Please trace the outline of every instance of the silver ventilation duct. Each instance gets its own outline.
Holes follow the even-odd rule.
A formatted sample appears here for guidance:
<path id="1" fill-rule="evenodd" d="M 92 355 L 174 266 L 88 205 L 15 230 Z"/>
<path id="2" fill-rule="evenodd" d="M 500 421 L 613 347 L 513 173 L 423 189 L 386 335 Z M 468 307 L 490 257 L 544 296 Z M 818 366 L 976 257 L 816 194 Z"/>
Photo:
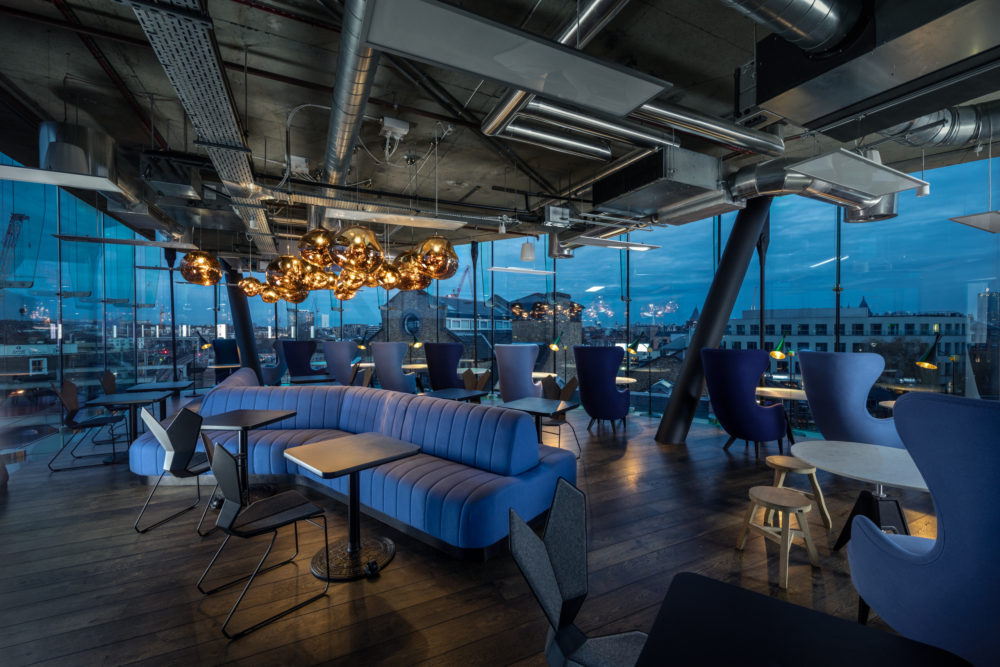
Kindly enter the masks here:
<path id="1" fill-rule="evenodd" d="M 694 136 L 698 136 L 743 152 L 750 152 L 775 157 L 783 155 L 785 149 L 783 139 L 776 135 L 761 131 L 743 127 L 688 108 L 663 102 L 655 101 L 643 105 L 631 115 L 636 118 L 664 125 Z"/>
<path id="2" fill-rule="evenodd" d="M 1000 100 L 973 105 L 949 107 L 891 127 L 878 133 L 902 144 L 915 147 L 936 146 L 962 146 L 974 143 L 987 142 L 1000 137 Z"/>
<path id="3" fill-rule="evenodd" d="M 591 159 L 611 160 L 611 148 L 605 143 L 563 133 L 555 132 L 519 121 L 509 123 L 502 136 L 506 138 L 547 148 L 552 148 L 568 154 Z"/>
<path id="4" fill-rule="evenodd" d="M 378 53 L 362 44 L 361 32 L 365 11 L 365 0 L 346 0 L 343 11 L 335 81 L 331 104 L 330 119 L 324 165 L 324 177 L 326 182 L 335 185 L 344 185 L 347 179 L 351 158 L 378 63 Z"/>
<path id="5" fill-rule="evenodd" d="M 860 16 L 862 2 L 848 0 L 721 0 L 723 4 L 743 14 L 789 42 L 810 53 L 827 51 L 839 44 L 848 35 Z"/>
<path id="6" fill-rule="evenodd" d="M 561 245 L 560 233 L 556 231 L 552 231 L 548 233 L 548 257 L 555 259 L 573 258 L 574 252 L 572 248 L 566 248 Z"/>
<path id="7" fill-rule="evenodd" d="M 53 121 L 46 121 L 41 123 L 39 130 L 39 167 L 44 170 L 57 171 L 105 178 L 117 184 L 116 144 L 113 138 L 97 130 L 83 126 Z"/>
<path id="8" fill-rule="evenodd" d="M 748 199 L 760 196 L 776 196 L 795 194 L 854 209 L 875 206 L 881 198 L 870 196 L 798 173 L 786 171 L 786 167 L 796 162 L 797 158 L 782 158 L 746 167 L 729 176 L 726 180 L 726 187 L 733 198 Z"/>
<path id="9" fill-rule="evenodd" d="M 641 146 L 658 147 L 667 146 L 676 147 L 680 145 L 673 138 L 659 132 L 628 121 L 608 121 L 553 103 L 534 98 L 525 105 L 520 116 L 573 131 L 581 132 L 608 139 L 633 143 Z"/>

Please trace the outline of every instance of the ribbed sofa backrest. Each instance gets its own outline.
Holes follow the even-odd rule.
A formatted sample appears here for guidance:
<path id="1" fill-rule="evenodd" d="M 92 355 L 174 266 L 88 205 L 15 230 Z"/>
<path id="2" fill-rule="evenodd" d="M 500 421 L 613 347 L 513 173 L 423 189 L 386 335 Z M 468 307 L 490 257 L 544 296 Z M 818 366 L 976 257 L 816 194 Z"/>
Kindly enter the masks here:
<path id="1" fill-rule="evenodd" d="M 354 433 L 373 432 L 389 433 L 385 425 L 405 414 L 406 406 L 415 396 L 382 389 L 359 387 L 348 387 L 342 404 L 339 429 Z"/>
<path id="2" fill-rule="evenodd" d="M 539 461 L 537 437 L 533 421 L 526 413 L 506 409 L 418 396 L 411 399 L 405 409 L 394 411 L 394 416 L 388 420 L 386 434 L 419 445 L 425 453 L 502 475 L 517 475 L 537 465 Z"/>
<path id="3" fill-rule="evenodd" d="M 346 392 L 350 388 L 339 386 L 292 386 L 288 387 L 249 387 L 219 388 L 206 396 L 200 412 L 203 417 L 239 409 L 295 410 L 296 416 L 266 427 L 273 429 L 320 429 L 324 428 L 350 430 L 340 426 L 340 415 Z"/>

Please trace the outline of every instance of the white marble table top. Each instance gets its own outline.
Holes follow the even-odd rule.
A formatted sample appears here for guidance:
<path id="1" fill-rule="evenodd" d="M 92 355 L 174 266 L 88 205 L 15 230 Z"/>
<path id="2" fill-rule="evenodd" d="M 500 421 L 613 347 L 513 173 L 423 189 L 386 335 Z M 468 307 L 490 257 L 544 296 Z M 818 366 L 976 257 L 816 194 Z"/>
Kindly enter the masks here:
<path id="1" fill-rule="evenodd" d="M 801 389 L 778 387 L 764 387 L 758 386 L 755 391 L 756 395 L 760 397 L 772 398 L 782 400 L 794 400 L 805 401 L 807 400 L 805 391 Z"/>
<path id="2" fill-rule="evenodd" d="M 877 402 L 879 406 L 893 411 L 896 401 L 895 400 L 885 400 Z"/>
<path id="3" fill-rule="evenodd" d="M 791 450 L 793 455 L 820 469 L 842 476 L 870 483 L 928 492 L 926 484 L 908 452 L 904 449 L 862 443 L 838 441 L 814 440 L 800 442 L 793 445 Z"/>

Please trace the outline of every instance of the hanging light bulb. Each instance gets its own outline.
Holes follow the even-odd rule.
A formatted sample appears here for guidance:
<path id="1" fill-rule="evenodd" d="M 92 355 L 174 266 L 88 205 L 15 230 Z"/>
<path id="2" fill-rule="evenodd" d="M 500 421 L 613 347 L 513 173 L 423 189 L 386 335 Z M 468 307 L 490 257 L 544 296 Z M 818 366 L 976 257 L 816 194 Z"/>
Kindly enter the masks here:
<path id="1" fill-rule="evenodd" d="M 271 304 L 277 303 L 280 298 L 279 293 L 272 286 L 267 286 L 261 291 L 260 295 L 261 299 L 266 303 Z"/>
<path id="2" fill-rule="evenodd" d="M 299 254 L 306 263 L 323 268 L 333 264 L 333 256 L 331 251 L 336 241 L 335 235 L 326 229 L 316 228 L 305 233 L 298 241 Z"/>
<path id="3" fill-rule="evenodd" d="M 205 251 L 199 250 L 187 253 L 182 259 L 180 265 L 181 274 L 184 279 L 193 284 L 208 286 L 216 285 L 222 277 L 222 269 L 217 258 Z"/>
<path id="4" fill-rule="evenodd" d="M 779 341 L 778 345 L 774 349 L 770 351 L 769 356 L 777 360 L 784 360 L 787 356 L 784 350 L 784 336 L 782 336 Z"/>
<path id="5" fill-rule="evenodd" d="M 432 236 L 421 243 L 416 250 L 419 259 L 421 271 L 432 278 L 441 280 L 453 277 L 457 271 L 459 264 L 458 257 L 451 242 L 440 236 Z"/>
<path id="6" fill-rule="evenodd" d="M 343 289 L 355 292 L 359 289 L 364 286 L 366 275 L 346 268 L 341 271 L 336 280 L 336 285 Z"/>
<path id="7" fill-rule="evenodd" d="M 937 347 L 942 335 L 941 333 L 937 333 L 933 343 L 915 363 L 918 367 L 929 370 L 937 370 L 938 366 L 935 362 L 937 354 Z"/>
<path id="8" fill-rule="evenodd" d="M 266 268 L 266 279 L 268 284 L 278 290 L 299 289 L 305 271 L 303 262 L 299 258 L 289 255 L 282 255 L 271 261 Z"/>
<path id="9" fill-rule="evenodd" d="M 558 336 L 549 344 L 549 349 L 553 351 L 559 351 L 560 347 L 559 343 L 560 343 L 563 332 L 560 332 Z"/>
<path id="10" fill-rule="evenodd" d="M 296 304 L 301 303 L 309 296 L 309 290 L 302 288 L 304 289 L 292 289 L 279 292 L 281 298 L 290 303 Z"/>
<path id="11" fill-rule="evenodd" d="M 364 273 L 365 283 L 363 284 L 367 287 L 371 287 L 373 288 L 379 286 L 379 273 L 381 266 L 374 271 Z"/>
<path id="12" fill-rule="evenodd" d="M 259 295 L 265 287 L 258 279 L 251 276 L 249 276 L 240 280 L 238 284 L 239 289 L 248 297 L 253 297 Z"/>
<path id="13" fill-rule="evenodd" d="M 332 293 L 334 297 L 340 301 L 347 301 L 352 299 L 357 294 L 356 290 L 349 289 L 335 281 L 335 283 L 332 288 Z"/>
<path id="14" fill-rule="evenodd" d="M 383 250 L 371 230 L 361 227 L 351 227 L 337 237 L 331 250 L 334 262 L 344 268 L 366 273 L 374 271 L 382 264 L 384 257 Z"/>
<path id="15" fill-rule="evenodd" d="M 304 266 L 304 273 L 301 282 L 302 286 L 308 290 L 317 290 L 326 289 L 330 286 L 334 276 L 328 273 L 322 268 L 306 263 Z"/>
<path id="16" fill-rule="evenodd" d="M 521 245 L 520 256 L 520 260 L 523 262 L 535 262 L 535 252 L 534 245 L 530 241 L 526 241 Z"/>

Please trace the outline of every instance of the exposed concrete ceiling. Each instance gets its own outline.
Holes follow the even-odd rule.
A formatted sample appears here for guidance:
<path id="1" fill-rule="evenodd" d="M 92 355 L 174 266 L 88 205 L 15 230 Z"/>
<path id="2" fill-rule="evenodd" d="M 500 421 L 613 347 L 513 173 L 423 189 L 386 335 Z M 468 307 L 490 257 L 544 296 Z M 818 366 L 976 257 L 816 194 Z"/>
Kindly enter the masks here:
<path id="1" fill-rule="evenodd" d="M 30 106 L 38 115 L 99 128 L 113 136 L 130 154 L 163 150 L 150 128 L 160 135 L 169 153 L 203 169 L 204 180 L 211 181 L 211 168 L 174 91 L 130 7 L 102 0 L 40 2 L 0 0 L 0 74 L 10 85 L 0 86 L 0 120 L 22 117 Z M 399 73 L 385 57 L 377 69 L 349 180 L 361 193 L 369 189 L 463 202 L 497 209 L 462 209 L 469 215 L 496 216 L 505 208 L 525 210 L 524 196 L 492 189 L 496 186 L 537 192 L 542 188 L 519 169 L 485 147 L 475 124 L 459 121 Z M 316 0 L 208 0 L 206 4 L 237 109 L 245 127 L 259 182 L 276 183 L 283 174 L 286 118 L 292 109 L 302 104 L 329 105 L 340 38 L 338 19 Z M 715 0 L 630 1 L 583 51 L 591 55 L 633 68 L 673 83 L 670 99 L 721 118 L 731 117 L 734 103 L 733 71 L 753 57 L 755 43 L 768 33 L 759 25 Z M 490 19 L 549 38 L 575 15 L 577 3 L 565 0 L 473 0 L 456 4 Z M 563 188 L 598 170 L 603 163 L 512 142 L 509 147 L 553 186 Z M 418 65 L 480 120 L 506 92 L 505 86 L 441 68 Z M 311 175 L 295 174 L 305 180 L 318 177 L 327 137 L 329 112 L 309 107 L 296 115 L 290 129 L 290 154 L 305 158 Z M 948 164 L 983 157 L 965 148 L 918 149 L 891 143 L 881 146 L 884 161 L 909 170 Z M 37 161 L 36 139 L 12 120 L 0 127 L 0 149 L 27 164 Z M 386 161 L 379 119 L 387 115 L 410 123 L 410 130 L 393 155 Z M 682 137 L 683 147 L 723 157 L 731 170 L 761 157 L 732 154 L 727 149 L 690 137 Z M 819 134 L 788 142 L 786 156 L 813 155 L 840 143 Z M 272 210 L 276 231 L 302 231 L 287 221 L 306 219 L 303 206 Z M 79 23 L 122 82 L 117 86 L 74 30 L 67 25 Z M 633 149 L 614 143 L 615 158 Z M 406 199 L 383 199 L 387 204 L 407 206 Z M 435 206 L 424 201 L 413 206 L 427 212 Z M 495 230 L 496 222 L 482 221 L 483 231 Z M 192 206 L 191 202 L 164 201 L 167 206 Z M 454 235 L 460 240 L 478 232 L 465 230 Z M 788 127 L 785 136 L 799 135 L 801 128 Z M 123 97 L 122 86 L 135 101 L 130 105 Z M 444 134 L 435 154 L 432 141 Z M 224 197 L 207 206 L 222 206 Z"/>

